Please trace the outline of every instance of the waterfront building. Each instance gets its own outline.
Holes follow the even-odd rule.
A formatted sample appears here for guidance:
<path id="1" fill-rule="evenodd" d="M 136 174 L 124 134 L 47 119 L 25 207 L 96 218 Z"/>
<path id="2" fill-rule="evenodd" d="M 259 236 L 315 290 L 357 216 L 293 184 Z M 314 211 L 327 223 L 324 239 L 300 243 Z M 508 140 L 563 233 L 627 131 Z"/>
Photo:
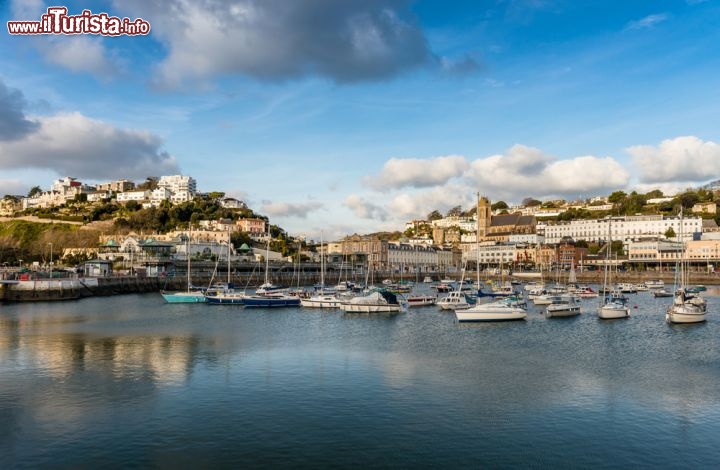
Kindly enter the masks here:
<path id="1" fill-rule="evenodd" d="M 682 253 L 682 244 L 678 242 L 658 237 L 653 238 L 647 238 L 636 241 L 629 242 L 627 249 L 629 262 L 641 262 L 647 264 L 673 263 L 681 257 Z"/>
<path id="2" fill-rule="evenodd" d="M 542 230 L 545 236 L 546 243 L 553 244 L 560 243 L 564 237 L 569 237 L 575 240 L 584 240 L 590 242 L 602 243 L 608 236 L 608 225 L 611 220 L 612 240 L 620 240 L 626 244 L 631 241 L 652 236 L 664 235 L 671 227 L 676 234 L 682 233 L 686 241 L 699 237 L 703 230 L 703 220 L 699 217 L 684 217 L 683 222 L 683 227 L 681 231 L 679 217 L 665 217 L 661 215 L 637 215 L 599 219 L 577 220 L 559 223 L 538 223 L 538 231 Z"/>
<path id="3" fill-rule="evenodd" d="M 345 256 L 351 256 L 358 267 L 368 267 L 376 271 L 388 269 L 388 246 L 389 242 L 386 240 L 382 240 L 376 236 L 363 236 L 355 234 L 345 238 L 341 241 L 342 247 L 342 254 Z"/>
<path id="4" fill-rule="evenodd" d="M 426 272 L 435 270 L 438 265 L 438 260 L 435 248 L 431 246 L 421 245 L 416 245 L 408 243 L 394 242 L 388 242 L 388 263 L 391 269 L 407 272 Z"/>
<path id="5" fill-rule="evenodd" d="M 517 259 L 517 245 L 492 241 L 478 244 L 466 244 L 462 246 L 463 259 L 463 263 L 472 266 L 478 261 L 481 266 L 486 266 L 490 265 L 495 266 L 503 265 L 508 266 Z"/>

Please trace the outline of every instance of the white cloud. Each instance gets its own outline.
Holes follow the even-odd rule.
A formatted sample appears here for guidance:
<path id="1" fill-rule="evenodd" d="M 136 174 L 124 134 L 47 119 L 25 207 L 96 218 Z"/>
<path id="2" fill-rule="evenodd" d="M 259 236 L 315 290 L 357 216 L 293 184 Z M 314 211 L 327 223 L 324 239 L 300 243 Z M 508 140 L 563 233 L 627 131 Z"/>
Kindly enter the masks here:
<path id="1" fill-rule="evenodd" d="M 293 203 L 279 202 L 263 201 L 261 208 L 262 213 L 272 216 L 281 217 L 290 217 L 307 218 L 307 215 L 311 212 L 323 208 L 323 204 L 319 202 Z"/>
<path id="2" fill-rule="evenodd" d="M 398 219 L 402 221 L 417 218 L 425 218 L 432 210 L 437 210 L 444 214 L 451 208 L 459 205 L 465 210 L 469 209 L 474 202 L 473 189 L 469 187 L 461 185 L 447 185 L 443 187 L 433 188 L 432 190 L 419 193 L 406 193 L 400 194 L 393 198 L 388 204 L 389 212 Z"/>
<path id="3" fill-rule="evenodd" d="M 711 141 L 704 141 L 694 136 L 683 136 L 672 139 L 663 140 L 658 146 L 644 145 L 633 146 L 626 149 L 627 153 L 632 156 L 634 164 L 638 168 L 640 181 L 645 183 L 682 181 L 693 182 L 701 182 L 711 179 L 717 179 L 720 174 L 720 145 Z"/>
<path id="4" fill-rule="evenodd" d="M 464 157 L 452 155 L 427 159 L 418 159 L 410 158 L 406 159 L 392 158 L 386 162 L 379 175 L 363 178 L 365 184 L 379 191 L 385 191 L 407 187 L 419 188 L 443 185 L 453 178 L 461 176 L 470 166 Z"/>
<path id="5" fill-rule="evenodd" d="M 29 189 L 29 185 L 18 180 L 0 179 L 0 197 L 7 195 L 26 195 Z"/>
<path id="6" fill-rule="evenodd" d="M 432 57 L 425 38 L 405 0 L 354 1 L 314 0 L 239 0 L 231 3 L 211 0 L 181 0 L 167 4 L 142 0 L 114 0 L 114 8 L 133 17 L 141 17 L 151 23 L 153 35 L 167 46 L 168 55 L 158 68 L 157 84 L 166 87 L 179 87 L 188 81 L 201 83 L 216 76 L 228 74 L 239 74 L 262 79 L 283 80 L 310 75 L 319 75 L 337 82 L 352 82 L 392 77 L 409 68 L 428 63 Z"/>
<path id="7" fill-rule="evenodd" d="M 121 69 L 119 62 L 112 53 L 105 48 L 101 39 L 88 36 L 50 36 L 46 38 L 35 38 L 42 39 L 42 43 L 37 46 L 40 51 L 48 62 L 65 68 L 75 73 L 86 72 L 102 78 L 111 78 L 119 73 Z"/>
<path id="8" fill-rule="evenodd" d="M 610 157 L 601 158 L 593 156 L 583 156 L 562 160 L 546 155 L 538 149 L 521 145 L 514 145 L 503 155 L 496 155 L 473 161 L 470 169 L 466 174 L 470 182 L 483 193 L 499 200 L 518 201 L 528 196 L 537 197 L 563 196 L 574 197 L 584 194 L 602 193 L 627 186 L 630 176 L 620 163 Z"/>
<path id="9" fill-rule="evenodd" d="M 365 219 L 376 219 L 382 221 L 386 221 L 388 218 L 388 214 L 387 210 L 380 206 L 367 201 L 363 198 L 355 194 L 351 194 L 346 197 L 343 204 L 351 210 L 357 217 Z"/>
<path id="10" fill-rule="evenodd" d="M 118 74 L 121 70 L 120 62 L 114 53 L 106 48 L 103 38 L 84 35 L 75 36 L 63 35 L 38 35 L 36 36 L 24 36 L 16 39 L 25 41 L 32 45 L 42 56 L 49 63 L 60 66 L 76 73 L 86 72 L 102 78 L 110 78 Z M 43 1 L 35 0 L 13 0 L 11 7 L 13 19 L 21 21 L 38 21 L 47 8 Z M 81 11 L 75 12 L 69 11 L 68 14 L 79 14 Z"/>
<path id="11" fill-rule="evenodd" d="M 161 149 L 162 139 L 148 132 L 139 130 L 119 129 L 101 121 L 91 119 L 79 113 L 69 113 L 35 118 L 40 128 L 21 139 L 9 142 L 0 143 L 0 165 L 4 168 L 26 168 L 49 169 L 61 175 L 68 175 L 80 178 L 97 179 L 113 178 L 120 174 L 126 178 L 137 178 L 142 179 L 149 175 L 173 174 L 179 172 L 175 158 Z"/>
<path id="12" fill-rule="evenodd" d="M 626 26 L 626 29 L 631 30 L 647 29 L 651 28 L 660 23 L 668 19 L 668 15 L 664 13 L 659 14 L 652 14 L 638 20 L 629 22 Z"/>

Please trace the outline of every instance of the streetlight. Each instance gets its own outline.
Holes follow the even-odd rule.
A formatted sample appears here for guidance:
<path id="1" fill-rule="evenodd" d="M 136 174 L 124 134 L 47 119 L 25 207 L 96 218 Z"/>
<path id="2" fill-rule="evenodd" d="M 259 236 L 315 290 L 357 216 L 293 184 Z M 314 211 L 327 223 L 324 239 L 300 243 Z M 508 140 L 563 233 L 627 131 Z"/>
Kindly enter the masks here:
<path id="1" fill-rule="evenodd" d="M 53 253 L 52 248 L 53 250 L 53 246 L 52 242 L 49 242 L 50 250 L 50 277 L 52 280 L 53 263 L 52 258 L 53 260 Z"/>

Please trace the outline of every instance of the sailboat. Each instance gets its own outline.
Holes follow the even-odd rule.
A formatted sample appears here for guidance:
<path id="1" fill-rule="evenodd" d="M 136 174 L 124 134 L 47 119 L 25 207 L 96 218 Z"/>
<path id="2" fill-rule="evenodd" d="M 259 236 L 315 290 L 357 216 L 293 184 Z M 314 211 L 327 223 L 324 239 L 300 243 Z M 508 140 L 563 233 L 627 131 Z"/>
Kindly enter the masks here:
<path id="1" fill-rule="evenodd" d="M 297 296 L 289 295 L 278 287 L 269 282 L 269 250 L 270 240 L 268 239 L 266 255 L 265 282 L 256 290 L 255 295 L 251 295 L 245 296 L 242 300 L 243 305 L 248 308 L 267 307 L 300 307 L 300 298 Z"/>
<path id="2" fill-rule="evenodd" d="M 339 308 L 342 302 L 331 292 L 327 292 L 325 289 L 325 256 L 323 250 L 323 244 L 322 233 L 321 231 L 320 240 L 320 250 L 321 272 L 320 288 L 316 293 L 308 298 L 299 299 L 302 307 L 323 308 Z"/>
<path id="3" fill-rule="evenodd" d="M 475 322 L 484 321 L 504 321 L 521 320 L 525 319 L 527 315 L 525 310 L 518 306 L 518 302 L 508 298 L 488 303 L 480 304 L 479 302 L 475 305 L 469 308 L 461 309 L 455 311 L 456 317 L 459 322 L 471 321 Z M 479 231 L 481 213 L 477 213 L 476 250 L 477 279 L 478 287 L 478 300 L 480 296 L 479 257 L 479 243 L 480 229 Z M 478 204 L 480 196 L 478 192 Z"/>
<path id="4" fill-rule="evenodd" d="M 212 304 L 220 304 L 227 305 L 225 304 L 244 305 L 244 300 L 248 295 L 244 292 L 238 292 L 234 290 L 231 281 L 231 255 L 230 236 L 228 233 L 227 272 L 227 284 L 221 289 L 217 289 L 212 292 L 207 293 L 206 298 L 207 303 Z"/>
<path id="5" fill-rule="evenodd" d="M 625 297 L 615 297 L 612 293 L 608 294 L 611 285 L 611 268 L 610 264 L 611 252 L 611 219 L 608 219 L 608 235 L 606 255 L 606 260 L 603 285 L 603 298 L 604 304 L 601 303 L 598 308 L 598 318 L 603 319 L 616 319 L 629 317 L 629 309 L 621 299 Z"/>
<path id="6" fill-rule="evenodd" d="M 201 289 L 193 287 L 191 281 L 191 259 L 189 245 L 191 234 L 191 227 L 186 240 L 187 273 L 187 290 L 185 291 L 167 292 L 161 291 L 161 294 L 167 303 L 205 303 L 206 301 L 205 293 Z"/>
<path id="7" fill-rule="evenodd" d="M 680 240 L 681 246 L 680 255 L 676 264 L 675 291 L 673 302 L 668 308 L 666 314 L 666 322 L 676 324 L 698 323 L 706 321 L 705 312 L 705 303 L 703 299 L 688 292 L 687 285 L 687 275 L 684 256 L 685 252 L 685 244 L 683 236 L 683 215 L 681 206 L 680 213 Z"/>

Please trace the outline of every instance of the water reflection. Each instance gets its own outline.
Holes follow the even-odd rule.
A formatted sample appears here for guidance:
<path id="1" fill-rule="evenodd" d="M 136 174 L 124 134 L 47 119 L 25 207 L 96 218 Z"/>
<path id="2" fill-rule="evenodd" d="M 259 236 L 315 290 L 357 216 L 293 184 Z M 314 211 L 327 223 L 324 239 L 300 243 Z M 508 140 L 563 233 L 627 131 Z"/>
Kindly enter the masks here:
<path id="1" fill-rule="evenodd" d="M 720 332 L 717 298 L 711 297 L 707 325 L 679 329 L 664 323 L 664 302 L 640 293 L 630 301 L 639 306 L 629 319 L 616 322 L 597 321 L 595 300 L 583 301 L 583 314 L 568 321 L 550 320 L 531 306 L 526 322 L 459 324 L 451 314 L 429 306 L 397 315 L 361 315 L 301 309 L 245 311 L 236 307 L 173 306 L 152 295 L 89 299 L 71 304 L 3 305 L 0 322 L 0 467 L 26 466 L 166 466 L 169 461 L 185 466 L 345 466 L 528 466 L 608 466 L 615 462 L 638 466 L 701 466 L 720 458 L 720 391 L 717 387 Z"/>

